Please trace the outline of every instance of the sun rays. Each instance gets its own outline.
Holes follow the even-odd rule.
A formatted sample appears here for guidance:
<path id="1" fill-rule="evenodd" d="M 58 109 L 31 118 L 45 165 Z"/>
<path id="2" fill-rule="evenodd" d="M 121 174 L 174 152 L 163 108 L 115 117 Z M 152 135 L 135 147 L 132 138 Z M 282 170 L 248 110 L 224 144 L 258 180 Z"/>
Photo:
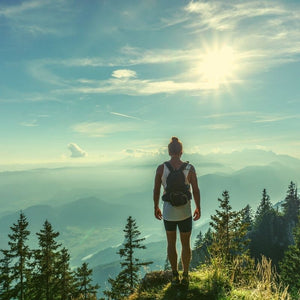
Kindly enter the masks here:
<path id="1" fill-rule="evenodd" d="M 211 89 L 219 89 L 223 85 L 227 86 L 231 84 L 230 83 L 238 81 L 238 75 L 239 67 L 238 58 L 239 56 L 237 51 L 231 47 L 224 44 L 220 46 L 214 46 L 206 47 L 202 54 L 198 63 L 193 67 L 194 71 L 202 82 L 206 84 Z"/>

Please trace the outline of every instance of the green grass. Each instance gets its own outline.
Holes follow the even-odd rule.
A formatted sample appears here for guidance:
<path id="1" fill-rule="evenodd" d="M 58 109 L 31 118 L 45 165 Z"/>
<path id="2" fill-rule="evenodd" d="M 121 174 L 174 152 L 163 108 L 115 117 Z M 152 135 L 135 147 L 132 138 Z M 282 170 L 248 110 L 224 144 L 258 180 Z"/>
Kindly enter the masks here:
<path id="1" fill-rule="evenodd" d="M 267 260 L 263 260 L 256 270 L 253 274 L 253 278 L 246 283 L 232 283 L 227 273 L 216 265 L 203 266 L 198 270 L 190 273 L 190 283 L 188 287 L 179 286 L 177 287 L 171 286 L 170 281 L 171 274 L 167 272 L 161 271 L 152 272 L 146 275 L 137 289 L 134 294 L 129 297 L 129 300 L 197 300 L 203 299 L 208 300 L 283 300 L 300 299 L 298 298 L 293 298 L 288 294 L 287 289 L 279 284 L 276 275 L 272 272 L 271 263 Z"/>
<path id="2" fill-rule="evenodd" d="M 209 300 L 220 299 L 226 299 L 226 294 L 230 291 L 231 287 L 227 278 L 223 276 L 220 276 L 214 272 L 204 271 L 198 271 L 190 273 L 190 283 L 188 287 L 178 286 L 173 286 L 168 282 L 166 278 L 162 278 L 164 272 L 153 272 L 149 281 L 142 283 L 135 293 L 128 299 L 133 300 L 139 299 L 144 300 L 156 299 L 175 300 L 180 300 L 184 299 L 191 300 L 205 299 Z"/>

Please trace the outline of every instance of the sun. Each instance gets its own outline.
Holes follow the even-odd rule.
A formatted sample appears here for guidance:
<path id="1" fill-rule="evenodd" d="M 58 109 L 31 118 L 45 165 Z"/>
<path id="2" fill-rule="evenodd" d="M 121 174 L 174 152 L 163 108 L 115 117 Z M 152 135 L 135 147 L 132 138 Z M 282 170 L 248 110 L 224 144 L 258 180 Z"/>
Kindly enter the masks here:
<path id="1" fill-rule="evenodd" d="M 223 47 L 217 48 L 209 49 L 204 53 L 200 62 L 198 66 L 198 73 L 200 71 L 201 79 L 208 84 L 213 88 L 217 88 L 223 84 L 228 84 L 230 80 L 234 78 L 237 68 L 237 63 L 235 51 L 231 47 L 225 46 L 221 46 Z"/>

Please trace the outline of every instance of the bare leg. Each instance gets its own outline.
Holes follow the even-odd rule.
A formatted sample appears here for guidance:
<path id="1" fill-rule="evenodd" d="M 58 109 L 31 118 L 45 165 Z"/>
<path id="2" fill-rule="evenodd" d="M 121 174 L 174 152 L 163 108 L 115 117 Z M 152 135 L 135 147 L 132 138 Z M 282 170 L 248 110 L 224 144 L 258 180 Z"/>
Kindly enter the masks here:
<path id="1" fill-rule="evenodd" d="M 168 258 L 173 272 L 177 272 L 178 271 L 177 260 L 176 240 L 176 231 L 166 231 L 167 237 L 168 246 L 167 247 Z"/>
<path id="2" fill-rule="evenodd" d="M 187 274 L 188 272 L 191 259 L 191 255 L 190 240 L 191 232 L 182 232 L 181 231 L 180 236 L 182 247 L 182 252 L 181 256 L 183 271 L 184 274 Z"/>

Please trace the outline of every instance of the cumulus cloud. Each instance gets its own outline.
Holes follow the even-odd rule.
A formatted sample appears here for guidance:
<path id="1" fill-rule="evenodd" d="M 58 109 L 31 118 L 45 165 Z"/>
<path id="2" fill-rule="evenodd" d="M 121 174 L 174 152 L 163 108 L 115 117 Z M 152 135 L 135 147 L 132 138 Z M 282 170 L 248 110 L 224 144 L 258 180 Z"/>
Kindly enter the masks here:
<path id="1" fill-rule="evenodd" d="M 120 70 L 116 70 L 112 73 L 112 77 L 119 78 L 119 79 L 124 78 L 132 78 L 136 77 L 136 72 L 132 70 L 126 69 L 118 69 Z"/>
<path id="2" fill-rule="evenodd" d="M 76 144 L 74 143 L 70 143 L 68 146 L 68 148 L 71 152 L 71 157 L 74 158 L 83 157 L 87 156 L 87 153 Z"/>

